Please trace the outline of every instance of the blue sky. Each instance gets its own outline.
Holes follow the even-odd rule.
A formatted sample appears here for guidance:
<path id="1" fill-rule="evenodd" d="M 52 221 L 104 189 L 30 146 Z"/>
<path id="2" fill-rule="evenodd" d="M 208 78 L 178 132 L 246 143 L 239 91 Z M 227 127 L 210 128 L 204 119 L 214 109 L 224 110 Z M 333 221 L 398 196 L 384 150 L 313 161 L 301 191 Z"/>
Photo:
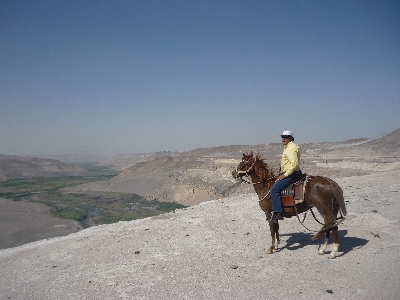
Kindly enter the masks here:
<path id="1" fill-rule="evenodd" d="M 400 1 L 222 1 L 117 1 L 61 0 L 38 1 L 0 0 L 0 154 L 35 155 L 80 154 L 96 154 L 109 155 L 127 153 L 165 151 L 184 151 L 198 148 L 238 144 L 255 144 L 280 142 L 279 134 L 284 130 L 292 130 L 298 143 L 346 140 L 363 137 L 374 137 L 400 128 Z"/>

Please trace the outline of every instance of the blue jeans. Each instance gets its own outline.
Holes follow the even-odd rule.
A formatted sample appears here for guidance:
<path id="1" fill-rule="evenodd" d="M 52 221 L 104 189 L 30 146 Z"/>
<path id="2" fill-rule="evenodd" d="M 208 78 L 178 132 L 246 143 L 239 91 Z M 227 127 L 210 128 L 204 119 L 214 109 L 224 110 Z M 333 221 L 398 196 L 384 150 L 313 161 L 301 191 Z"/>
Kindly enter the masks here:
<path id="1" fill-rule="evenodd" d="M 294 179 L 302 174 L 301 170 L 292 173 L 292 174 L 285 178 L 281 180 L 276 181 L 273 185 L 270 190 L 271 195 L 272 205 L 273 212 L 282 212 L 283 208 L 282 207 L 282 202 L 280 193 L 281 191 L 292 183 Z"/>

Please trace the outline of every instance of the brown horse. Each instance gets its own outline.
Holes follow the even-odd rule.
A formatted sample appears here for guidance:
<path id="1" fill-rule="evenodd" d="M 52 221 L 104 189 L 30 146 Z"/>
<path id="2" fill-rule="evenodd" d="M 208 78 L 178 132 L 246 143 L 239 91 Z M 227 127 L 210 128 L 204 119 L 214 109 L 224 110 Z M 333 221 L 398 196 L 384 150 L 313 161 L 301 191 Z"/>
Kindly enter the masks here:
<path id="1" fill-rule="evenodd" d="M 284 207 L 283 213 L 285 217 L 291 217 L 307 211 L 314 206 L 322 216 L 324 220 L 324 224 L 320 231 L 311 240 L 316 240 L 325 234 L 325 238 L 324 243 L 319 251 L 319 254 L 324 254 L 328 244 L 330 233 L 332 231 L 334 244 L 333 249 L 328 258 L 334 258 L 339 246 L 338 237 L 338 227 L 337 216 L 340 209 L 343 215 L 346 215 L 346 210 L 343 198 L 343 192 L 339 185 L 329 178 L 316 176 L 309 176 L 305 186 L 304 197 L 304 201 L 292 207 Z M 275 174 L 265 161 L 258 155 L 253 158 L 253 151 L 249 154 L 243 154 L 242 160 L 232 173 L 233 177 L 242 179 L 243 176 L 249 176 L 256 192 L 259 198 L 259 205 L 268 217 L 272 210 L 271 198 L 269 193 L 272 186 L 279 174 Z M 278 246 L 280 242 L 279 229 L 279 223 L 269 222 L 272 244 L 266 253 L 272 253 Z"/>

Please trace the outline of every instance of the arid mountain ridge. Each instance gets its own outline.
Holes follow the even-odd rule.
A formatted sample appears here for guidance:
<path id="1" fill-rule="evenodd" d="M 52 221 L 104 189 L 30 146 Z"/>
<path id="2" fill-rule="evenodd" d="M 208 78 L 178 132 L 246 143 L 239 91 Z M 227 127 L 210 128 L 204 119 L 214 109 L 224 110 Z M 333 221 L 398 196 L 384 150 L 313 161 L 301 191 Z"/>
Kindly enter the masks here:
<path id="1" fill-rule="evenodd" d="M 66 192 L 104 192 L 108 191 L 140 194 L 149 199 L 156 199 L 162 201 L 173 201 L 187 205 L 195 205 L 205 201 L 223 198 L 247 192 L 254 192 L 252 186 L 243 184 L 232 178 L 231 173 L 233 169 L 239 162 L 243 153 L 253 152 L 258 153 L 276 170 L 278 168 L 282 151 L 282 145 L 278 143 L 271 144 L 245 145 L 237 145 L 203 148 L 181 153 L 166 152 L 149 154 L 143 154 L 121 155 L 107 160 L 99 165 L 117 168 L 121 173 L 109 180 L 89 183 L 75 187 L 65 189 Z M 343 177 L 369 174 L 399 167 L 400 141 L 400 128 L 390 133 L 371 139 L 364 138 L 350 140 L 342 142 L 333 142 L 300 144 L 301 152 L 301 163 L 303 172 L 313 175 L 327 176 L 333 179 Z"/>
<path id="2" fill-rule="evenodd" d="M 74 176 L 82 175 L 88 173 L 81 167 L 63 162 L 53 159 L 34 157 L 11 156 L 7 155 L 0 155 L 0 181 L 11 179 L 23 179 L 32 178 L 51 177 Z"/>
<path id="3" fill-rule="evenodd" d="M 165 152 L 134 154 L 118 155 L 102 161 L 97 165 L 111 168 L 122 173 L 109 180 L 89 183 L 64 190 L 68 192 L 119 192 L 140 194 L 150 200 L 173 201 L 187 205 L 195 205 L 205 201 L 232 196 L 246 192 L 252 192 L 252 186 L 241 184 L 231 177 L 231 172 L 241 159 L 241 154 L 251 152 L 258 153 L 276 170 L 279 164 L 282 147 L 280 143 L 267 144 L 223 146 L 197 149 L 185 152 Z M 301 154 L 302 171 L 313 175 L 328 176 L 334 179 L 340 177 L 369 174 L 398 167 L 400 148 L 400 128 L 392 132 L 371 139 L 363 138 L 350 140 L 342 142 L 332 142 L 300 144 Z M 0 180 L 48 177 L 91 175 L 85 169 L 77 165 L 47 158 L 12 156 L 0 155 Z"/>

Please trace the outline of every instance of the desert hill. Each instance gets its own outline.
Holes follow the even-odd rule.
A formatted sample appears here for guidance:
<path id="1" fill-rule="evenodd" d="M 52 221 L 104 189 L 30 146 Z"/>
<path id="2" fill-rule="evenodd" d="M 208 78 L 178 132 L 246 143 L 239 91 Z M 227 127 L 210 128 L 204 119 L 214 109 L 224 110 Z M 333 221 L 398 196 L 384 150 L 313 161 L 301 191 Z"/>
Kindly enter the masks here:
<path id="1" fill-rule="evenodd" d="M 275 169 L 279 166 L 282 147 L 278 142 L 270 144 L 246 145 L 237 145 L 203 148 L 181 153 L 163 153 L 134 156 L 121 156 L 109 159 L 104 164 L 108 166 L 116 165 L 123 172 L 118 176 L 106 181 L 90 183 L 66 189 L 66 192 L 110 191 L 139 194 L 149 199 L 155 199 L 163 201 L 174 201 L 186 205 L 195 205 L 205 201 L 218 199 L 229 196 L 234 196 L 244 192 L 252 192 L 252 185 L 246 186 L 242 185 L 232 178 L 231 173 L 240 161 L 242 154 L 252 151 L 261 155 Z M 349 176 L 370 174 L 375 172 L 399 167 L 398 158 L 400 154 L 400 128 L 390 133 L 371 139 L 363 138 L 340 142 L 333 142 L 300 144 L 301 154 L 301 163 L 303 172 L 314 175 L 328 176 L 334 179 Z"/>
<path id="2" fill-rule="evenodd" d="M 400 128 L 396 130 L 387 134 L 385 134 L 374 139 L 369 140 L 362 144 L 353 147 L 358 150 L 364 148 L 369 151 L 374 152 L 376 156 L 386 157 L 392 154 L 395 156 L 398 154 L 400 147 Z"/>
<path id="3" fill-rule="evenodd" d="M 33 157 L 10 156 L 6 155 L 0 155 L 0 180 L 33 178 L 48 177 L 52 177 L 73 176 L 85 174 L 85 170 L 81 167 L 52 159 Z"/>
<path id="4" fill-rule="evenodd" d="M 119 155 L 116 159 L 116 166 L 129 166 L 119 175 L 109 180 L 100 182 L 82 185 L 65 189 L 66 192 L 110 191 L 139 194 L 151 200 L 172 201 L 187 205 L 195 205 L 206 201 L 243 193 L 242 189 L 238 190 L 238 182 L 232 178 L 231 173 L 241 157 L 242 153 L 251 151 L 277 156 L 281 148 L 279 144 L 243 146 L 242 145 L 224 146 L 212 148 L 203 148 L 181 153 L 158 153 L 154 155 L 148 155 L 145 160 L 141 155 L 141 161 L 133 164 L 129 162 L 129 156 L 124 159 Z M 112 158 L 106 162 L 107 166 L 112 167 Z"/>

